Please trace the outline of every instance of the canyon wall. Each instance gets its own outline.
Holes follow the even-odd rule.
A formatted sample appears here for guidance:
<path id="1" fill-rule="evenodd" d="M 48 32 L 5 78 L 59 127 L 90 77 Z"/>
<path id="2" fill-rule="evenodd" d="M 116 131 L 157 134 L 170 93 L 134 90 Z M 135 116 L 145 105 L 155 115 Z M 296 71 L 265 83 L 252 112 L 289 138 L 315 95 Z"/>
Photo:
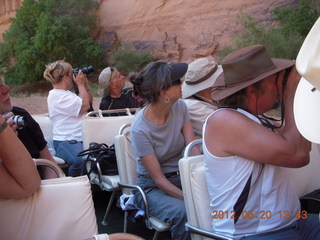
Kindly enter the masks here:
<path id="1" fill-rule="evenodd" d="M 154 55 L 162 59 L 169 58 L 178 61 L 191 61 L 196 58 L 201 56 L 214 55 L 220 49 L 225 46 L 230 44 L 235 35 L 239 32 L 240 28 L 237 18 L 241 11 L 252 16 L 262 24 L 268 24 L 273 16 L 272 9 L 279 7 L 291 6 L 297 4 L 297 0 L 101 0 L 98 14 L 99 18 L 98 25 L 99 27 L 95 37 L 103 44 L 105 48 L 108 48 L 113 40 L 117 39 L 133 45 L 139 49 L 152 49 Z"/>
<path id="2" fill-rule="evenodd" d="M 215 55 L 218 50 L 230 44 L 237 33 L 241 30 L 237 18 L 241 11 L 252 16 L 261 24 L 268 24 L 273 16 L 272 9 L 279 7 L 292 6 L 297 4 L 299 0 L 102 0 L 98 0 L 100 6 L 97 12 L 98 18 L 97 29 L 93 31 L 93 35 L 103 46 L 107 50 L 115 40 L 120 40 L 133 46 L 138 49 L 148 49 L 152 51 L 153 55 L 160 59 L 171 59 L 175 61 L 185 61 L 189 62 L 200 56 Z M 8 17 L 14 16 L 14 9 L 17 8 L 22 0 L 3 0 L 0 9 L 0 35 L 9 27 Z"/>

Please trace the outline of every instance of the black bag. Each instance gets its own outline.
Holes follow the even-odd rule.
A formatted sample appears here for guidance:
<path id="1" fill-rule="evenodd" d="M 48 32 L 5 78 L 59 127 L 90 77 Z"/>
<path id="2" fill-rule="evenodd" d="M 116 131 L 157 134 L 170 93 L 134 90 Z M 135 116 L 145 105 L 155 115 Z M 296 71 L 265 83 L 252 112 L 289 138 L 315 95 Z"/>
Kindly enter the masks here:
<path id="1" fill-rule="evenodd" d="M 319 213 L 320 211 L 320 189 L 316 189 L 316 190 L 301 197 L 300 198 L 301 208 L 309 213 Z"/>
<path id="2" fill-rule="evenodd" d="M 101 144 L 94 142 L 89 143 L 89 148 L 78 153 L 78 156 L 83 156 L 87 155 L 87 157 L 85 161 L 85 169 L 86 171 L 86 166 L 89 161 L 90 165 L 90 169 L 87 175 L 90 175 L 91 172 L 98 173 L 98 166 L 97 168 L 98 162 L 101 170 L 102 175 L 118 175 L 118 169 L 117 165 L 115 152 L 114 145 L 108 146 L 109 145 L 103 143 Z"/>

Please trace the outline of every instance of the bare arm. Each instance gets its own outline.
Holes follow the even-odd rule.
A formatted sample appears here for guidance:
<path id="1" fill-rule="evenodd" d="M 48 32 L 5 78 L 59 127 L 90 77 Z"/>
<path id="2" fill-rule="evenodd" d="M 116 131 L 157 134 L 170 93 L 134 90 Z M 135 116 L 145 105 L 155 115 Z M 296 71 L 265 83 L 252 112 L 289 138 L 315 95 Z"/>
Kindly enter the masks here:
<path id="1" fill-rule="evenodd" d="M 90 107 L 90 95 L 88 91 L 86 86 L 88 86 L 88 80 L 84 74 L 80 70 L 76 77 L 74 77 L 74 81 L 76 84 L 78 88 L 79 92 L 79 96 L 82 100 L 82 106 L 80 112 L 80 114 L 86 113 L 87 111 Z"/>
<path id="2" fill-rule="evenodd" d="M 224 157 L 234 155 L 240 156 L 245 158 L 264 163 L 281 166 L 294 168 L 303 166 L 309 163 L 309 159 L 310 143 L 302 137 L 296 127 L 293 116 L 292 106 L 294 93 L 298 82 L 296 73 L 294 70 L 290 76 L 284 99 L 286 107 L 285 113 L 286 119 L 286 124 L 281 132 L 273 132 L 238 112 L 230 110 L 222 110 L 211 116 L 208 120 L 205 135 L 205 139 L 208 148 L 211 153 L 217 156 Z"/>
<path id="3" fill-rule="evenodd" d="M 54 159 L 49 150 L 47 146 L 47 145 L 40 151 L 40 154 L 39 158 L 44 159 L 50 160 L 51 162 L 56 163 L 55 159 Z M 58 177 L 57 176 L 57 174 L 51 169 L 47 167 L 42 167 L 45 179 L 54 178 Z"/>
<path id="4" fill-rule="evenodd" d="M 166 193 L 171 196 L 182 200 L 183 199 L 183 195 L 182 190 L 177 187 L 170 182 L 164 175 L 160 165 L 157 158 L 155 154 L 150 154 L 150 155 L 142 157 L 141 158 L 143 164 L 146 169 L 157 186 L 160 189 Z"/>
<path id="5" fill-rule="evenodd" d="M 22 198 L 26 197 L 30 195 L 39 187 L 40 183 L 40 178 L 35 165 L 29 153 L 21 142 L 10 127 L 6 127 L 0 134 L 0 157 L 2 162 L 0 165 L 0 198 Z M 1 124 L 4 120 L 1 115 L 0 117 L 0 122 Z"/>
<path id="6" fill-rule="evenodd" d="M 182 133 L 184 137 L 186 146 L 195 139 L 195 136 L 193 128 L 191 121 L 185 123 L 182 129 Z M 200 155 L 202 154 L 198 147 L 199 146 L 194 146 L 191 151 L 191 155 Z"/>

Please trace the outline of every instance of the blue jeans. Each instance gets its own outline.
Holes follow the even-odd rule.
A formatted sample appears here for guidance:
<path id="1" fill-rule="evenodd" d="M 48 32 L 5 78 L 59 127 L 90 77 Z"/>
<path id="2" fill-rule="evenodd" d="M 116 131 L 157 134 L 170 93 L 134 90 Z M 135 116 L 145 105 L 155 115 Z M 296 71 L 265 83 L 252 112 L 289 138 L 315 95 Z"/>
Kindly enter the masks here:
<path id="1" fill-rule="evenodd" d="M 65 160 L 69 165 L 68 175 L 74 177 L 82 175 L 82 173 L 84 165 L 84 161 L 83 157 L 78 157 L 77 154 L 81 151 L 83 150 L 83 143 L 78 141 L 58 141 L 54 140 L 53 142 L 54 148 L 56 152 L 56 156 L 61 158 Z"/>
<path id="2" fill-rule="evenodd" d="M 319 214 L 308 214 L 308 217 L 305 219 L 300 219 L 295 222 L 287 228 L 268 233 L 251 236 L 249 237 L 241 238 L 241 240 L 319 240 L 320 238 L 320 229 Z"/>
<path id="3" fill-rule="evenodd" d="M 149 208 L 149 213 L 153 216 L 165 222 L 170 223 L 171 238 L 177 240 L 187 240 L 191 239 L 189 232 L 185 231 L 185 224 L 187 221 L 186 211 L 185 208 L 184 201 L 170 196 L 168 195 L 158 188 L 150 177 L 140 176 L 137 179 L 137 184 L 143 189 L 146 194 L 148 204 Z M 174 176 L 167 179 L 173 184 L 181 189 L 181 184 L 179 176 Z M 143 205 L 141 196 L 138 192 L 134 192 L 136 200 L 138 205 L 142 208 Z"/>

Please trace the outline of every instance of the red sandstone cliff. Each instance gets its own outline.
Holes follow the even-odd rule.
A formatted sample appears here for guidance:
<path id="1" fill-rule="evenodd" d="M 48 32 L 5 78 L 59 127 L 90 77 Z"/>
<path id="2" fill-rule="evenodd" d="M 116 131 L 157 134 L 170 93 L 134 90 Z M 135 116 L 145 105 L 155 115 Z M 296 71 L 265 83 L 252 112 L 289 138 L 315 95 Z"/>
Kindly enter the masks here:
<path id="1" fill-rule="evenodd" d="M 286 6 L 296 4 L 299 0 L 100 0 L 100 7 L 97 12 L 98 16 L 98 29 L 94 32 L 94 36 L 106 49 L 116 39 L 129 43 L 140 49 L 148 48 L 152 50 L 154 55 L 162 59 L 168 58 L 179 61 L 191 61 L 197 57 L 213 54 L 220 48 L 229 44 L 234 36 L 239 30 L 239 25 L 237 22 L 237 15 L 242 11 L 252 16 L 262 23 L 268 23 L 272 17 L 271 11 L 276 7 Z M 9 14 L 0 16 L 0 33 L 7 29 L 8 25 L 7 17 Z M 11 0 L 5 0 L 7 3 Z"/>

